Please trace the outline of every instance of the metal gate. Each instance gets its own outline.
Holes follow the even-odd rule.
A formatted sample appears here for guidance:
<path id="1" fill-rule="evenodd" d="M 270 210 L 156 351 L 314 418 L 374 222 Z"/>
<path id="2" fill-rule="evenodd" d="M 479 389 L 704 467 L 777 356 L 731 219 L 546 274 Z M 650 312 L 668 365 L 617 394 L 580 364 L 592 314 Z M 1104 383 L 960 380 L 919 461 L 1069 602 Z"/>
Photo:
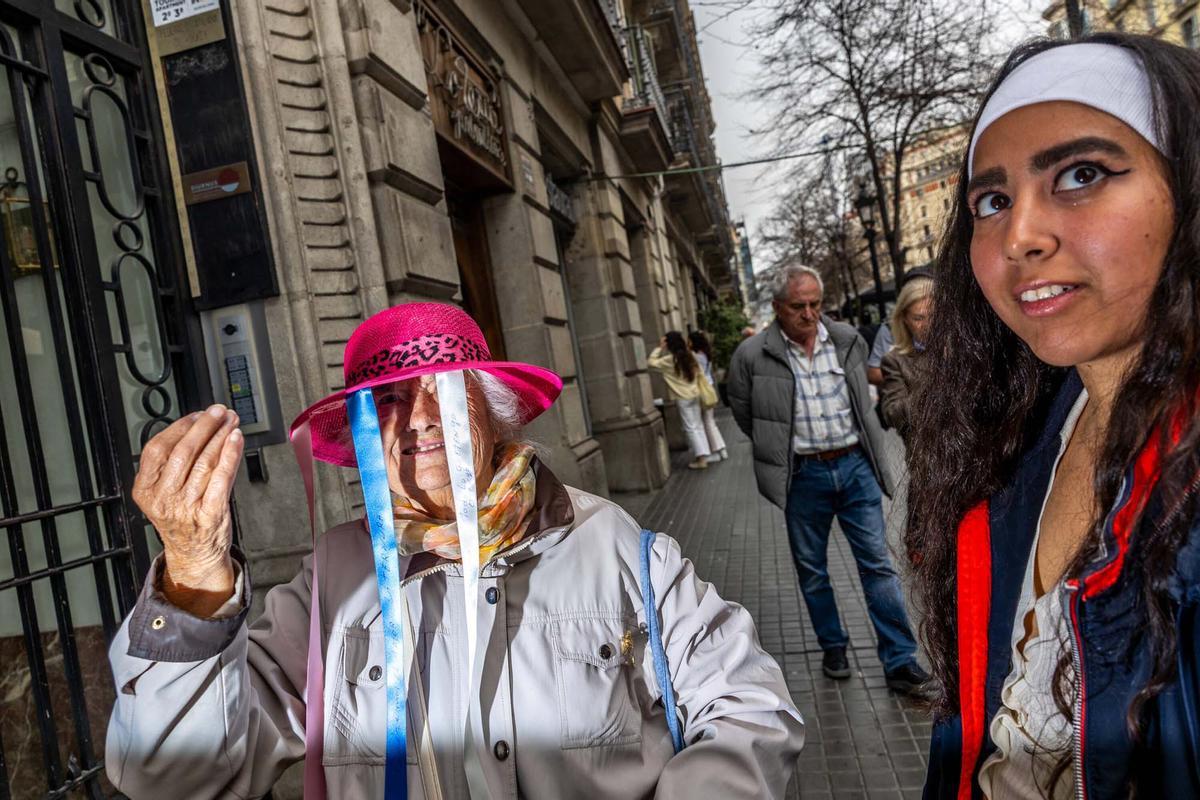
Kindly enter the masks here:
<path id="1" fill-rule="evenodd" d="M 0 0 L 0 353 L 0 524 L 9 546 L 0 549 L 0 799 L 115 796 L 103 773 L 104 734 L 114 692 L 105 650 L 130 607 L 158 541 L 127 496 L 141 446 L 158 430 L 205 399 L 190 354 L 199 352 L 195 318 L 189 311 L 174 207 L 139 3 L 132 0 Z"/>

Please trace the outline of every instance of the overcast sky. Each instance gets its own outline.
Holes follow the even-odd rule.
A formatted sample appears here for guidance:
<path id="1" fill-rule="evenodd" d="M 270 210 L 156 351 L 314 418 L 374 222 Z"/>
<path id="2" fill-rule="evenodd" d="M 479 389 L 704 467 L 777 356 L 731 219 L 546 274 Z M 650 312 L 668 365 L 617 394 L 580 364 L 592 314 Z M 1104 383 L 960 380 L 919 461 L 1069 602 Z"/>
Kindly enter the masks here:
<path id="1" fill-rule="evenodd" d="M 757 67 L 755 50 L 747 30 L 764 4 L 763 0 L 755 0 L 746 8 L 725 16 L 729 8 L 718 0 L 692 0 L 705 75 L 712 101 L 717 128 L 715 137 L 718 154 L 725 165 L 764 156 L 766 143 L 755 138 L 750 131 L 765 126 L 768 111 L 742 96 L 753 83 Z M 745 219 L 753 248 L 760 224 L 770 213 L 775 203 L 771 178 L 781 167 L 777 164 L 724 170 L 724 182 L 731 214 L 734 220 Z M 1041 32 L 1040 13 L 1049 0 L 1012 0 L 1011 20 L 1004 25 L 1004 37 L 1015 43 L 1026 36 Z"/>

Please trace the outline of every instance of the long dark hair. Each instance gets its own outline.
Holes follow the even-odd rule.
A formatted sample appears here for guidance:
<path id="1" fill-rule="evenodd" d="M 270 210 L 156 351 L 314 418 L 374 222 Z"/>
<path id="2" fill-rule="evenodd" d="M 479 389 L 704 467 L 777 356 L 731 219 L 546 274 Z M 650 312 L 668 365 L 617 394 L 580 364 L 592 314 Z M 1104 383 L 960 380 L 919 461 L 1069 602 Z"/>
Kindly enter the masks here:
<path id="1" fill-rule="evenodd" d="M 1164 456 L 1156 494 L 1166 512 L 1149 514 L 1140 521 L 1125 568 L 1128 578 L 1140 579 L 1138 641 L 1128 643 L 1152 653 L 1152 672 L 1127 711 L 1127 724 L 1134 743 L 1144 744 L 1146 706 L 1174 677 L 1176 634 L 1168 589 L 1179 549 L 1187 535 L 1196 507 L 1194 493 L 1187 491 L 1200 470 L 1200 428 L 1194 416 L 1200 373 L 1200 138 L 1195 135 L 1194 109 L 1200 106 L 1200 53 L 1147 37 L 1103 32 L 1081 40 L 1125 47 L 1140 58 L 1150 76 L 1174 202 L 1175 230 L 1141 330 L 1144 340 L 1116 395 L 1093 482 L 1100 515 L 1064 575 L 1076 578 L 1099 552 L 1103 515 L 1116 501 L 1123 475 L 1153 431 L 1161 431 Z M 974 279 L 970 259 L 973 219 L 967 200 L 967 166 L 960 169 L 955 202 L 936 262 L 935 308 L 926 356 L 930 373 L 939 377 L 926 402 L 913 402 L 907 551 L 921 556 L 912 566 L 923 611 L 922 633 L 935 675 L 934 713 L 941 717 L 958 712 L 959 680 L 956 620 L 956 541 L 958 524 L 969 509 L 1004 486 L 1038 432 L 1049 403 L 1069 371 L 1045 365 L 996 315 Z M 1013 51 L 993 82 L 988 97 L 1019 63 L 1060 43 L 1036 40 Z M 1069 719 L 1076 689 L 1062 664 L 1056 676 L 1055 700 Z M 1187 417 L 1175 448 L 1167 441 L 1167 420 L 1180 409 Z M 1053 778 L 1058 781 L 1070 759 L 1067 755 Z"/>
<path id="2" fill-rule="evenodd" d="M 690 351 L 682 333 L 678 331 L 668 331 L 665 336 L 667 348 L 674 358 L 675 371 L 689 382 L 693 380 L 698 370 L 698 364 Z"/>
<path id="3" fill-rule="evenodd" d="M 688 341 L 693 352 L 703 353 L 711 365 L 713 358 L 711 345 L 708 339 L 703 332 L 696 330 L 689 333 L 688 337 Z"/>

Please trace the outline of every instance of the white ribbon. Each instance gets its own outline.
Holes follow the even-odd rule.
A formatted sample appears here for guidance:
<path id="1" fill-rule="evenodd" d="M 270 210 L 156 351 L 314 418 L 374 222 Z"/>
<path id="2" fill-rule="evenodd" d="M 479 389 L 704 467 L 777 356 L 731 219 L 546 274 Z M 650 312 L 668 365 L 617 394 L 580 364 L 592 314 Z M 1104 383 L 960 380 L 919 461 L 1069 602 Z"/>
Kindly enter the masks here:
<path id="1" fill-rule="evenodd" d="M 463 370 L 437 373 L 436 378 L 442 428 L 454 501 L 463 573 L 463 592 L 469 673 L 466 718 L 464 722 L 464 766 L 471 798 L 485 798 L 489 796 L 477 746 L 472 716 L 480 693 L 481 667 L 478 663 L 477 640 L 479 621 L 478 597 L 479 553 L 478 503 L 465 378 Z"/>

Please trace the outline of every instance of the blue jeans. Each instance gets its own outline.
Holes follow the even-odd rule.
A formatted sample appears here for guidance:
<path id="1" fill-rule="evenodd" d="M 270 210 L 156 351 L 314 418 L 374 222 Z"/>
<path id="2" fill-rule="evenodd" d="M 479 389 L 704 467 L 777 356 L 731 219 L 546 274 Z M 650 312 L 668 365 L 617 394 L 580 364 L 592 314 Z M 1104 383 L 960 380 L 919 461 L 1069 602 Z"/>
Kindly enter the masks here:
<path id="1" fill-rule="evenodd" d="M 860 449 L 831 461 L 803 460 L 794 468 L 785 516 L 791 548 L 801 588 L 821 649 L 848 646 L 848 637 L 841 624 L 827 566 L 827 550 L 832 521 L 835 513 L 856 560 L 870 619 L 877 633 L 879 657 L 887 673 L 915 659 L 916 645 L 906 615 L 901 586 L 887 551 L 880 489 L 865 453 Z"/>

